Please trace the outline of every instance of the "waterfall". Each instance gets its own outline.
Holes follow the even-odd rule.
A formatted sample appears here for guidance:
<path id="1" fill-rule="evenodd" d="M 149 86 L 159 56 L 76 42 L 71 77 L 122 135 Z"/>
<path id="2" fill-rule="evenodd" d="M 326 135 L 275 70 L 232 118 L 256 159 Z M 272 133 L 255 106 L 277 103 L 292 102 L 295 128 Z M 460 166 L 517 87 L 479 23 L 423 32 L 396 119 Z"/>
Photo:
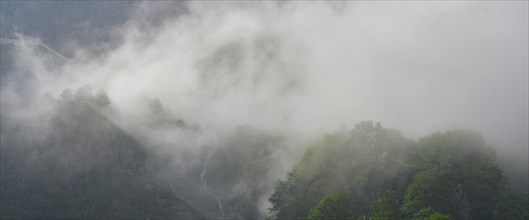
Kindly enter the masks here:
<path id="1" fill-rule="evenodd" d="M 209 159 L 210 159 L 213 153 L 211 150 L 206 157 L 200 175 L 201 184 L 205 187 L 203 188 L 208 188 L 207 182 L 205 178 L 205 177 L 207 173 L 207 168 L 209 163 Z"/>
<path id="2" fill-rule="evenodd" d="M 224 211 L 223 206 L 218 196 L 214 196 L 217 201 L 218 206 L 221 213 L 220 217 L 217 219 L 224 219 Z"/>
<path id="3" fill-rule="evenodd" d="M 205 177 L 207 174 L 207 169 L 209 162 L 209 161 L 213 154 L 213 151 L 209 151 L 208 154 L 205 159 L 204 162 L 202 169 L 199 176 L 202 185 L 205 189 L 209 189 L 206 178 Z M 224 211 L 222 203 L 219 197 L 213 194 L 212 196 L 214 197 L 216 201 L 220 212 L 220 217 L 219 215 L 218 219 L 224 219 Z"/>

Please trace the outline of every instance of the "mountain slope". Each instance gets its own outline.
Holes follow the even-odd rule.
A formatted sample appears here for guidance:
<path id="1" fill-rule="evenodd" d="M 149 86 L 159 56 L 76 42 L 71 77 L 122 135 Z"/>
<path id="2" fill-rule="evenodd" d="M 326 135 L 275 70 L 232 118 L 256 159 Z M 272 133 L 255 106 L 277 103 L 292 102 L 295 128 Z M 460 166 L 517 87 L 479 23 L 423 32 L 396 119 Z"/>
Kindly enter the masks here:
<path id="1" fill-rule="evenodd" d="M 53 104 L 55 114 L 46 121 L 48 132 L 42 131 L 42 136 L 37 132 L 28 132 L 32 126 L 2 115 L 1 159 L 1 218 L 118 218 L 122 219 L 139 218 L 172 218 L 177 219 L 202 218 L 201 214 L 185 202 L 175 196 L 169 187 L 160 183 L 153 175 L 161 164 L 154 155 L 149 154 L 141 144 L 99 113 L 85 101 L 63 101 Z"/>

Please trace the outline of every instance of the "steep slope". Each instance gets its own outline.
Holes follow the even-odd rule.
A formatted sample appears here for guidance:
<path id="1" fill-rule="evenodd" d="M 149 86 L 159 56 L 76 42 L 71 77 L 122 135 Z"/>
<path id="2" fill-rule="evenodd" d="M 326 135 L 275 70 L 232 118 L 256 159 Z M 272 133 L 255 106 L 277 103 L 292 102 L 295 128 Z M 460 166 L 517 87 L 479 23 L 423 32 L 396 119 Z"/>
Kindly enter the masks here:
<path id="1" fill-rule="evenodd" d="M 202 218 L 201 214 L 185 202 L 175 196 L 169 187 L 160 183 L 153 175 L 161 164 L 153 155 L 149 154 L 141 144 L 99 113 L 85 101 L 64 101 L 53 104 L 54 114 L 46 122 L 46 130 L 37 132 L 29 125 L 2 115 L 1 140 L 1 218 L 118 218 L 122 219 L 139 218 L 170 218 L 177 219 Z"/>

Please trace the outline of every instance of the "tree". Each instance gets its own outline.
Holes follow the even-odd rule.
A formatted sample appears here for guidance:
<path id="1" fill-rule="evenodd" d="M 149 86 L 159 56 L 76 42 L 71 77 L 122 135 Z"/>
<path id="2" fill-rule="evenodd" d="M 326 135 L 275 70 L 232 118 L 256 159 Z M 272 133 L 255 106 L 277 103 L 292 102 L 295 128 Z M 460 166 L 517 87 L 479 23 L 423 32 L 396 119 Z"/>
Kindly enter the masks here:
<path id="1" fill-rule="evenodd" d="M 100 90 L 92 99 L 92 103 L 98 107 L 105 107 L 109 105 L 110 104 L 110 100 L 104 91 Z"/>
<path id="2" fill-rule="evenodd" d="M 449 172 L 437 168 L 433 168 L 421 172 L 414 176 L 412 181 L 407 190 L 405 197 L 405 203 L 401 209 L 402 212 L 405 218 L 409 218 L 413 216 L 413 214 L 421 210 L 422 208 L 431 207 L 446 213 L 453 213 L 457 212 L 459 198 L 453 178 Z"/>
<path id="3" fill-rule="evenodd" d="M 352 209 L 348 207 L 347 198 L 346 200 L 346 195 L 340 192 L 335 193 L 325 197 L 314 207 L 310 211 L 306 219 L 353 219 L 353 214 Z"/>
<path id="4" fill-rule="evenodd" d="M 524 195 L 520 193 L 517 193 L 513 191 L 508 191 L 501 199 L 497 206 L 497 212 L 495 215 L 496 219 L 529 219 L 529 197 L 527 193 Z"/>
<path id="5" fill-rule="evenodd" d="M 408 217 L 422 208 L 429 207 L 456 218 L 466 219 L 473 218 L 486 219 L 494 215 L 494 211 L 504 185 L 504 180 L 502 172 L 498 167 L 495 161 L 495 152 L 489 147 L 478 133 L 465 130 L 458 130 L 442 133 L 436 133 L 420 140 L 420 146 L 415 157 L 410 161 L 411 167 L 419 171 L 408 188 L 405 198 L 405 203 L 401 210 Z"/>
<path id="6" fill-rule="evenodd" d="M 276 185 L 275 191 L 270 200 L 273 205 L 272 209 L 278 219 L 292 219 L 309 218 L 313 219 L 332 218 L 348 218 L 333 216 L 332 213 L 348 212 L 354 213 L 361 218 L 382 219 L 489 219 L 495 217 L 502 219 L 509 218 L 527 218 L 527 197 L 505 197 L 503 173 L 496 164 L 495 152 L 489 147 L 478 133 L 472 131 L 460 130 L 438 133 L 422 138 L 417 142 L 403 137 L 398 131 L 384 128 L 371 122 L 361 122 L 350 133 L 340 132 L 328 134 L 320 141 L 306 150 L 300 161 L 289 175 L 289 179 Z M 340 191 L 348 198 L 346 202 L 339 202 L 338 195 L 328 193 Z"/>
<path id="7" fill-rule="evenodd" d="M 412 219 L 417 220 L 451 220 L 452 218 L 448 215 L 444 215 L 441 213 L 429 207 L 419 210 L 415 215 L 414 215 Z"/>
<path id="8" fill-rule="evenodd" d="M 379 191 L 376 198 L 370 203 L 369 210 L 369 217 L 372 219 L 383 220 L 398 219 L 398 205 L 396 199 L 396 192 L 391 190 L 384 189 Z"/>

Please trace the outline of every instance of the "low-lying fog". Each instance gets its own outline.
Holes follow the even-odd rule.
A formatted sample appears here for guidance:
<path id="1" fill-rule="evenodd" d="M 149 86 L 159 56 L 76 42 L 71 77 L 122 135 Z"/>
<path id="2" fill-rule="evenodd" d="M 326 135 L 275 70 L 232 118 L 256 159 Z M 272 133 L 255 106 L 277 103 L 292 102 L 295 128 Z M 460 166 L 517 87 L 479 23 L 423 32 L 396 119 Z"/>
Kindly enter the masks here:
<path id="1" fill-rule="evenodd" d="M 349 129 L 362 120 L 380 121 L 384 126 L 400 130 L 408 137 L 417 138 L 434 132 L 466 127 L 480 132 L 497 151 L 501 161 L 514 161 L 522 167 L 528 165 L 528 3 L 524 1 L 490 2 L 419 2 L 415 1 L 393 2 L 135 2 L 1 2 L 1 45 L 2 49 L 1 102 L 2 117 L 38 125 L 46 111 L 42 104 L 44 99 L 63 99 L 69 92 L 74 93 L 82 90 L 93 95 L 106 94 L 111 103 L 100 112 L 151 149 L 175 158 L 180 170 L 188 166 L 182 162 L 181 148 L 191 152 L 188 156 L 198 164 L 203 164 L 207 149 L 226 143 L 225 137 L 238 126 L 248 126 L 283 138 L 275 144 L 284 146 L 277 156 L 276 170 L 269 175 L 271 183 L 283 177 L 296 162 L 306 143 L 322 134 L 345 128 Z M 150 123 L 153 111 L 162 117 L 173 118 L 200 132 L 171 128 L 153 129 Z M 267 193 L 263 197 L 262 212 L 267 208 Z"/>

